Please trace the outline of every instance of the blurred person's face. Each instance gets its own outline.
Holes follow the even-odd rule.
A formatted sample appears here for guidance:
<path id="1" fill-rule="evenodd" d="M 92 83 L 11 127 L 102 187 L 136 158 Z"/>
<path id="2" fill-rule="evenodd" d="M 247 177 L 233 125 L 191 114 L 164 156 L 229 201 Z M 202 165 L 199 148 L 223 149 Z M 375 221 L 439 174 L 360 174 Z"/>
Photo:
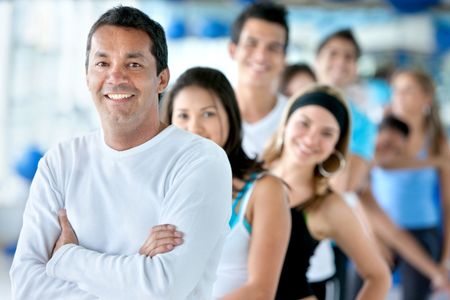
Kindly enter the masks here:
<path id="1" fill-rule="evenodd" d="M 286 31 L 281 25 L 256 18 L 250 18 L 244 24 L 240 35 L 238 44 L 230 43 L 229 50 L 231 57 L 237 62 L 239 82 L 247 84 L 247 86 L 264 87 L 268 85 L 276 87 L 277 82 L 285 64 L 285 54 L 284 49 L 286 37 Z"/>
<path id="2" fill-rule="evenodd" d="M 405 151 L 407 144 L 407 139 L 400 131 L 393 128 L 386 127 L 380 130 L 376 138 L 376 151 L 375 155 L 377 159 L 382 159 L 383 157 L 390 156 L 388 157 L 403 155 Z"/>
<path id="3" fill-rule="evenodd" d="M 404 73 L 400 73 L 392 79 L 392 107 L 394 111 L 400 113 L 410 115 L 423 115 L 424 112 L 427 106 L 430 106 L 432 100 L 430 96 L 423 89 L 412 75 Z"/>
<path id="4" fill-rule="evenodd" d="M 173 105 L 172 122 L 175 125 L 185 130 L 211 140 L 223 148 L 228 138 L 229 132 L 229 123 L 225 109 L 218 97 L 213 92 L 198 86 L 188 86 L 179 91 L 175 97 Z"/>
<path id="5" fill-rule="evenodd" d="M 308 73 L 300 72 L 293 76 L 289 82 L 286 87 L 285 94 L 285 96 L 290 97 L 301 90 L 314 83 L 315 83 L 315 80 Z"/>
<path id="6" fill-rule="evenodd" d="M 314 166 L 324 161 L 333 153 L 340 134 L 340 129 L 337 121 L 333 115 L 326 109 L 317 105 L 308 105 L 299 108 L 292 113 L 286 125 L 284 135 L 284 142 L 283 155 L 290 160 L 293 164 Z"/>
<path id="7" fill-rule="evenodd" d="M 158 116 L 158 93 L 162 92 L 168 82 L 169 76 L 167 68 L 158 76 L 156 72 L 156 61 L 150 50 L 151 41 L 149 37 L 144 31 L 116 26 L 105 25 L 98 28 L 92 37 L 92 42 L 87 71 L 87 84 L 101 119 L 103 126 L 135 128 L 135 129 L 144 128 L 149 124 L 153 124 Z"/>
<path id="8" fill-rule="evenodd" d="M 336 37 L 328 41 L 316 56 L 315 65 L 316 74 L 320 83 L 329 85 L 340 88 L 344 88 L 351 84 L 356 80 L 357 72 L 357 52 L 352 42 L 342 38 Z"/>

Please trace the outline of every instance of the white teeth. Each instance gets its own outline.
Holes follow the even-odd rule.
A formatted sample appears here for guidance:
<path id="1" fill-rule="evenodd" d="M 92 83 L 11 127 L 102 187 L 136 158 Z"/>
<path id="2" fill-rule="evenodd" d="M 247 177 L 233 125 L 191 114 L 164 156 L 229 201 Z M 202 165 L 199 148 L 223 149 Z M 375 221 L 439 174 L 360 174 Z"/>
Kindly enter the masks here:
<path id="1" fill-rule="evenodd" d="M 264 65 L 257 64 L 253 64 L 252 67 L 255 71 L 260 72 L 266 71 L 267 67 Z"/>
<path id="2" fill-rule="evenodd" d="M 309 148 L 304 146 L 305 145 L 300 145 L 300 147 L 299 147 L 302 152 L 304 152 L 304 153 L 309 155 L 314 153 L 314 151 L 313 150 Z"/>
<path id="3" fill-rule="evenodd" d="M 132 96 L 131 94 L 107 94 L 107 96 L 111 99 L 115 100 L 119 100 L 128 98 Z"/>

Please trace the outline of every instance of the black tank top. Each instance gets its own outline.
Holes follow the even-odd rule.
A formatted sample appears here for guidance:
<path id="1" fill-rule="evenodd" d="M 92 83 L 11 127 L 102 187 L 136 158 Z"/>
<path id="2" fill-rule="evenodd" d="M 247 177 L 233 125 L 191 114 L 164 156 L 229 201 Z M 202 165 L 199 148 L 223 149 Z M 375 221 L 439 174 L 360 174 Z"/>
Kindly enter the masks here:
<path id="1" fill-rule="evenodd" d="M 306 225 L 306 215 L 303 210 L 299 210 L 298 208 L 291 208 L 292 224 L 290 239 L 280 278 L 275 300 L 295 300 L 313 295 L 313 293 L 307 281 L 306 273 L 308 269 L 310 257 L 312 256 L 319 242 L 312 237 Z"/>

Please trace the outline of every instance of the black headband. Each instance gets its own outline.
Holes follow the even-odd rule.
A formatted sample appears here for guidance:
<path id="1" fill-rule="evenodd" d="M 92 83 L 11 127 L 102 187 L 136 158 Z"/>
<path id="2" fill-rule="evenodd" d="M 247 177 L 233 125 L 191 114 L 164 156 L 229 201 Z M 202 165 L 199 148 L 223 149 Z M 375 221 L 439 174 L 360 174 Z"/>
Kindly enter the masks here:
<path id="1" fill-rule="evenodd" d="M 337 121 L 341 132 L 341 136 L 347 130 L 349 117 L 348 112 L 344 104 L 336 97 L 324 92 L 310 92 L 302 95 L 294 101 L 288 112 L 287 119 L 289 119 L 293 112 L 295 112 L 298 108 L 309 105 L 318 105 L 326 109 L 334 116 Z"/>

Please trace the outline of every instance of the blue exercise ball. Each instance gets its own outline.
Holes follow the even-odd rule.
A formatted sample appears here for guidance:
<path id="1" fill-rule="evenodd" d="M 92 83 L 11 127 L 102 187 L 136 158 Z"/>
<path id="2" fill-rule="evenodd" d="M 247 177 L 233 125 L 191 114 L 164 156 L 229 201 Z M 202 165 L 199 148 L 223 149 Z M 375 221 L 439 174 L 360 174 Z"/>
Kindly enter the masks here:
<path id="1" fill-rule="evenodd" d="M 215 38 L 227 36 L 229 33 L 229 26 L 222 21 L 215 19 L 209 18 L 211 19 L 205 19 L 203 23 L 202 21 L 200 32 L 201 37 L 208 38 Z"/>
<path id="2" fill-rule="evenodd" d="M 182 19 L 173 19 L 169 24 L 166 30 L 168 39 L 177 39 L 184 38 L 186 35 L 187 31 L 186 26 L 186 22 Z"/>
<path id="3" fill-rule="evenodd" d="M 439 3 L 439 0 L 388 0 L 389 3 L 398 11 L 402 13 L 414 13 L 421 12 Z"/>
<path id="4" fill-rule="evenodd" d="M 39 160 L 43 157 L 43 153 L 38 147 L 34 146 L 29 146 L 24 152 L 15 165 L 15 169 L 18 174 L 25 179 L 30 182 L 32 181 L 37 170 Z"/>

